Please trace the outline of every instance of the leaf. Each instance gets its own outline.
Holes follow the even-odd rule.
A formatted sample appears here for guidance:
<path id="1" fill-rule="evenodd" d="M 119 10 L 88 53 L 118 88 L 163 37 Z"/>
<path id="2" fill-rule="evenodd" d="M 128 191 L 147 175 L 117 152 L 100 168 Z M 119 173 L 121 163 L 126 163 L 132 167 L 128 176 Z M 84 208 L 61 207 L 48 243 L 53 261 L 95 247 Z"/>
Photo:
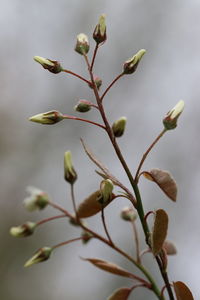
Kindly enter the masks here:
<path id="1" fill-rule="evenodd" d="M 194 300 L 194 298 L 190 290 L 183 282 L 179 281 L 175 282 L 173 282 L 173 284 L 177 300 Z"/>
<path id="2" fill-rule="evenodd" d="M 132 290 L 129 288 L 123 287 L 125 288 L 120 288 L 114 291 L 113 294 L 106 300 L 127 300 Z"/>
<path id="3" fill-rule="evenodd" d="M 100 161 L 95 156 L 92 152 L 86 145 L 82 139 L 81 138 L 81 142 L 86 153 L 91 160 L 101 169 L 104 174 L 100 173 L 102 172 L 96 171 L 96 172 L 105 179 L 110 179 L 113 183 L 113 184 L 118 186 L 122 188 L 122 189 L 126 191 L 126 192 L 130 197 L 130 199 L 134 199 L 134 198 L 131 192 L 118 180 L 115 176 L 111 174 L 107 167 Z"/>
<path id="4" fill-rule="evenodd" d="M 155 182 L 161 189 L 172 201 L 176 201 L 177 193 L 177 186 L 175 181 L 172 177 L 169 172 L 158 169 L 151 169 L 153 170 L 141 172 L 145 178 Z"/>
<path id="5" fill-rule="evenodd" d="M 162 209 L 158 209 L 155 213 L 155 217 L 153 229 L 152 238 L 152 251 L 155 256 L 160 252 L 163 246 L 164 242 L 166 238 L 168 226 L 168 216 L 166 212 Z"/>
<path id="6" fill-rule="evenodd" d="M 168 255 L 175 255 L 177 252 L 177 250 L 174 244 L 170 241 L 166 240 L 163 245 L 163 247 L 165 250 L 167 254 Z"/>
<path id="7" fill-rule="evenodd" d="M 114 198 L 114 197 L 109 200 L 104 204 L 99 203 L 99 201 L 98 200 L 101 195 L 101 191 L 99 190 L 97 190 L 86 198 L 83 202 L 81 202 L 77 210 L 77 214 L 79 218 L 87 218 L 92 216 L 96 214 L 101 211 L 101 209 L 106 207 Z"/>
<path id="8" fill-rule="evenodd" d="M 112 263 L 102 260 L 94 258 L 83 258 L 83 260 L 88 261 L 94 265 L 98 268 L 100 268 L 100 269 L 113 274 L 129 278 L 136 279 L 138 278 L 133 274 L 127 271 L 123 269 L 117 265 L 113 263 Z"/>

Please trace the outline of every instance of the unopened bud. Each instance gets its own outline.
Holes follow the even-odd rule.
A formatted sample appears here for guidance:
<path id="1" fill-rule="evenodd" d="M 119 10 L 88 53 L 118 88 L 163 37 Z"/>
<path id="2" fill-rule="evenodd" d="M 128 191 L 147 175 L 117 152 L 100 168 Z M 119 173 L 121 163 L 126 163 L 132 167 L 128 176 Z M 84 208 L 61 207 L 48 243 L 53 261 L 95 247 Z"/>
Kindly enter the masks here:
<path id="1" fill-rule="evenodd" d="M 83 244 L 87 244 L 93 237 L 93 235 L 89 232 L 84 230 L 81 235 Z"/>
<path id="2" fill-rule="evenodd" d="M 76 180 L 77 178 L 77 174 L 75 170 L 74 169 L 72 162 L 71 152 L 70 151 L 66 151 L 68 152 L 65 152 L 64 157 L 64 176 L 65 180 L 71 184 L 73 184 Z"/>
<path id="3" fill-rule="evenodd" d="M 63 115 L 58 111 L 48 111 L 50 112 L 41 113 L 33 116 L 29 118 L 30 121 L 38 123 L 45 125 L 52 125 L 57 123 L 63 120 Z"/>
<path id="4" fill-rule="evenodd" d="M 121 218 L 126 221 L 130 221 L 132 222 L 136 220 L 137 216 L 136 211 L 131 207 L 124 207 L 121 212 Z"/>
<path id="5" fill-rule="evenodd" d="M 71 218 L 69 218 L 69 223 L 74 226 L 78 226 L 77 227 L 82 225 L 86 227 L 87 225 L 87 224 L 84 220 L 78 219 L 78 221 L 75 215 Z"/>
<path id="6" fill-rule="evenodd" d="M 36 223 L 31 222 L 27 222 L 24 224 L 19 226 L 13 227 L 10 229 L 10 234 L 15 237 L 24 237 L 29 236 L 33 234 L 36 226 Z"/>
<path id="7" fill-rule="evenodd" d="M 87 35 L 86 35 L 82 33 L 80 33 L 77 37 L 77 42 L 75 47 L 75 51 L 82 55 L 84 55 L 88 53 L 89 49 L 89 43 Z"/>
<path id="8" fill-rule="evenodd" d="M 102 82 L 101 78 L 95 75 L 94 76 L 94 82 L 98 90 L 99 90 L 102 84 Z M 94 89 L 93 88 L 93 86 L 90 82 L 90 84 L 88 84 L 90 88 Z"/>
<path id="9" fill-rule="evenodd" d="M 106 32 L 105 15 L 104 14 L 100 16 L 99 21 L 95 28 L 93 35 L 93 37 L 97 44 L 104 43 L 106 41 L 107 37 Z"/>
<path id="10" fill-rule="evenodd" d="M 83 112 L 81 113 L 87 112 L 91 110 L 91 106 L 89 102 L 84 100 L 80 100 L 74 108 L 74 110 L 78 111 L 79 112 Z"/>
<path id="11" fill-rule="evenodd" d="M 168 112 L 166 116 L 163 120 L 163 123 L 166 130 L 168 130 L 175 129 L 177 126 L 177 121 L 180 115 L 184 109 L 184 101 L 182 100 L 180 101 L 179 101 L 173 109 Z"/>
<path id="12" fill-rule="evenodd" d="M 121 137 L 123 134 L 125 130 L 127 119 L 126 117 L 121 117 L 121 118 L 114 122 L 112 126 L 112 130 L 115 137 Z"/>
<path id="13" fill-rule="evenodd" d="M 30 194 L 30 196 L 24 199 L 24 204 L 25 208 L 29 211 L 39 210 L 43 209 L 47 206 L 49 202 L 49 198 L 48 194 L 34 187 L 28 187 L 27 190 Z"/>
<path id="14" fill-rule="evenodd" d="M 142 49 L 138 51 L 133 57 L 126 61 L 125 62 L 123 67 L 124 69 L 124 74 L 131 74 L 135 72 L 140 61 L 143 56 L 146 52 L 146 50 Z"/>
<path id="15" fill-rule="evenodd" d="M 51 254 L 53 249 L 49 247 L 44 247 L 42 248 L 41 248 L 36 252 L 34 256 L 27 261 L 24 266 L 27 267 L 29 267 L 33 265 L 34 264 L 35 264 L 48 260 Z"/>
<path id="16" fill-rule="evenodd" d="M 101 204 L 105 204 L 111 200 L 113 195 L 112 192 L 114 187 L 113 182 L 109 179 L 105 179 L 107 180 L 103 180 L 100 185 L 100 189 L 101 193 L 99 198 L 98 200 Z"/>
<path id="17" fill-rule="evenodd" d="M 34 59 L 34 60 L 42 65 L 44 69 L 46 69 L 51 72 L 55 74 L 59 73 L 63 70 L 59 62 L 44 58 L 39 56 L 35 56 Z"/>

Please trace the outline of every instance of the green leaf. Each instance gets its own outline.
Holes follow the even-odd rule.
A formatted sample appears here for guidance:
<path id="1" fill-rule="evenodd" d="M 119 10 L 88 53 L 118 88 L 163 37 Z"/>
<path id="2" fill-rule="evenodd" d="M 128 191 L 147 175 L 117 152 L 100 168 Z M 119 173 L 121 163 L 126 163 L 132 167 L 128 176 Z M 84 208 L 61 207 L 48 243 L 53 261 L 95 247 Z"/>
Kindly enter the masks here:
<path id="1" fill-rule="evenodd" d="M 101 197 L 101 191 L 99 190 L 97 190 L 86 198 L 87 199 L 83 200 L 78 207 L 77 212 L 79 218 L 87 218 L 92 216 L 96 214 L 101 211 L 101 209 L 106 207 L 114 198 L 115 197 L 110 198 L 107 202 L 103 204 L 99 203 L 98 199 Z"/>
<path id="2" fill-rule="evenodd" d="M 175 282 L 173 282 L 173 284 L 177 300 L 194 300 L 194 298 L 190 290 L 183 282 L 179 281 Z"/>
<path id="3" fill-rule="evenodd" d="M 168 216 L 166 212 L 162 209 L 158 209 L 155 214 L 155 218 L 154 223 L 152 237 L 152 251 L 155 256 L 160 252 L 162 248 L 167 235 L 168 223 Z"/>
<path id="4" fill-rule="evenodd" d="M 145 178 L 155 182 L 161 189 L 171 200 L 175 202 L 176 201 L 177 193 L 177 186 L 175 181 L 172 177 L 169 172 L 158 169 L 153 169 L 151 170 L 142 172 Z"/>
<path id="5" fill-rule="evenodd" d="M 114 291 L 113 294 L 106 300 L 127 300 L 132 290 L 129 288 L 123 287 L 125 288 L 120 288 Z"/>

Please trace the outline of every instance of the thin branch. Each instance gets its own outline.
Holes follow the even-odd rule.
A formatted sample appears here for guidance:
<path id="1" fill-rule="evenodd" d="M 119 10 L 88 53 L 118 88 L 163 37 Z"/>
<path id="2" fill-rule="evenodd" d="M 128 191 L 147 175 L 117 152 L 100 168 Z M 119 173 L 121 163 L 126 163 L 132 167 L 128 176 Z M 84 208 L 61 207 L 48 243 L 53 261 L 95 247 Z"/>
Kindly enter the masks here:
<path id="1" fill-rule="evenodd" d="M 139 175 L 139 174 L 143 164 L 147 156 L 152 149 L 155 145 L 157 143 L 167 130 L 165 129 L 162 130 L 162 131 L 153 142 L 147 150 L 143 155 L 138 167 L 138 168 L 135 175 L 135 180 L 137 183 Z"/>
<path id="2" fill-rule="evenodd" d="M 75 238 L 64 242 L 62 242 L 56 245 L 52 246 L 52 250 L 53 249 L 69 244 L 72 243 L 76 241 L 82 240 L 84 238 L 82 237 L 77 237 L 79 238 Z"/>
<path id="3" fill-rule="evenodd" d="M 91 71 L 92 71 L 94 64 L 94 63 L 96 56 L 99 46 L 99 45 L 97 42 L 96 44 L 93 55 L 92 60 L 91 67 Z"/>
<path id="4" fill-rule="evenodd" d="M 61 214 L 63 215 L 59 215 L 47 218 L 37 222 L 36 225 L 38 226 L 53 220 L 56 220 L 57 219 L 66 217 L 66 214 Z"/>
<path id="5" fill-rule="evenodd" d="M 132 223 L 133 230 L 134 234 L 135 245 L 136 249 L 136 259 L 139 264 L 141 264 L 140 256 L 139 241 L 138 234 L 135 221 L 130 222 Z"/>
<path id="6" fill-rule="evenodd" d="M 91 85 L 91 82 L 86 79 L 78 74 L 66 69 L 63 69 L 62 71 L 69 74 L 74 76 L 80 79 L 85 82 L 89 85 Z"/>
<path id="7" fill-rule="evenodd" d="M 106 225 L 104 211 L 103 205 L 102 207 L 101 212 L 101 217 L 104 229 L 107 237 L 111 245 L 115 245 L 114 244 L 111 238 Z"/>
<path id="8" fill-rule="evenodd" d="M 105 126 L 100 124 L 86 119 L 80 118 L 74 116 L 63 114 L 64 119 L 67 119 L 76 120 L 92 124 L 104 129 L 105 131 Z"/>
<path id="9" fill-rule="evenodd" d="M 106 89 L 100 98 L 102 102 L 103 100 L 103 99 L 112 86 L 125 74 L 123 73 L 122 73 L 118 75 L 111 83 Z"/>

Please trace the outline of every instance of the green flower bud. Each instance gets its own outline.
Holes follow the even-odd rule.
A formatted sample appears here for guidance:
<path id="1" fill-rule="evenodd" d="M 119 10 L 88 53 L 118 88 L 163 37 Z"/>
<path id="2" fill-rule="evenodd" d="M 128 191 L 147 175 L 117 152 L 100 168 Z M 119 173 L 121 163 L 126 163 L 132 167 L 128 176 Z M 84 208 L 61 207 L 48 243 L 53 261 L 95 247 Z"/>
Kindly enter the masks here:
<path id="1" fill-rule="evenodd" d="M 100 16 L 99 21 L 95 28 L 93 35 L 93 37 L 97 44 L 104 43 L 106 40 L 107 39 L 106 30 L 105 18 L 105 14 L 104 14 Z"/>
<path id="2" fill-rule="evenodd" d="M 168 130 L 175 129 L 177 126 L 177 121 L 180 115 L 184 109 L 184 101 L 182 100 L 180 101 L 179 101 L 173 109 L 168 112 L 166 116 L 163 120 L 163 124 L 166 130 Z"/>
<path id="3" fill-rule="evenodd" d="M 121 218 L 126 221 L 135 221 L 137 217 L 137 214 L 135 210 L 131 207 L 124 207 L 121 212 Z"/>
<path id="4" fill-rule="evenodd" d="M 126 61 L 125 62 L 123 67 L 124 69 L 124 74 L 131 74 L 135 72 L 140 61 L 143 56 L 146 52 L 146 50 L 142 49 L 138 51 L 133 57 Z"/>
<path id="5" fill-rule="evenodd" d="M 89 102 L 84 100 L 80 100 L 74 108 L 75 111 L 82 112 L 82 113 L 87 112 L 91 110 L 91 106 Z"/>
<path id="6" fill-rule="evenodd" d="M 98 90 L 99 90 L 102 84 L 102 82 L 101 78 L 95 75 L 94 76 L 94 81 Z M 88 84 L 90 88 L 94 89 L 93 88 L 93 85 L 92 84 Z"/>
<path id="7" fill-rule="evenodd" d="M 48 111 L 50 112 L 41 113 L 33 116 L 29 118 L 30 121 L 38 123 L 45 125 L 52 125 L 57 123 L 63 120 L 63 115 L 58 111 Z"/>
<path id="8" fill-rule="evenodd" d="M 27 261 L 24 266 L 25 267 L 29 267 L 33 265 L 34 264 L 42 262 L 48 260 L 51 254 L 53 249 L 49 247 L 44 247 L 42 248 L 41 248 L 36 252 L 34 256 Z"/>
<path id="9" fill-rule="evenodd" d="M 101 182 L 100 187 L 101 194 L 98 200 L 101 204 L 105 204 L 111 200 L 112 198 L 112 194 L 113 196 L 112 192 L 114 187 L 113 183 L 110 179 L 106 179 Z"/>
<path id="10" fill-rule="evenodd" d="M 61 72 L 63 70 L 59 62 L 44 58 L 39 56 L 35 56 L 34 59 L 34 60 L 42 65 L 44 69 L 46 69 L 51 72 L 55 74 L 57 74 Z"/>
<path id="11" fill-rule="evenodd" d="M 83 244 L 87 244 L 93 237 L 93 235 L 89 232 L 84 230 L 81 235 Z"/>
<path id="12" fill-rule="evenodd" d="M 72 162 L 71 152 L 70 151 L 66 151 L 68 152 L 65 152 L 64 157 L 64 176 L 65 180 L 71 184 L 73 184 L 76 180 L 77 178 L 77 174 L 75 170 L 74 169 Z"/>
<path id="13" fill-rule="evenodd" d="M 10 234 L 15 237 L 25 237 L 33 234 L 36 227 L 36 223 L 31 222 L 27 222 L 24 224 L 19 226 L 13 227 L 10 229 Z"/>
<path id="14" fill-rule="evenodd" d="M 27 190 L 30 194 L 30 196 L 24 199 L 24 204 L 25 208 L 29 211 L 40 210 L 44 209 L 48 204 L 49 202 L 49 198 L 48 194 L 34 187 L 28 187 Z"/>
<path id="15" fill-rule="evenodd" d="M 121 117 L 121 118 L 114 122 L 112 126 L 112 130 L 115 137 L 121 137 L 123 134 L 125 130 L 127 119 L 126 117 Z"/>
<path id="16" fill-rule="evenodd" d="M 89 50 L 89 43 L 87 35 L 86 35 L 82 33 L 80 33 L 77 37 L 77 42 L 75 47 L 75 51 L 82 55 L 87 54 Z"/>

